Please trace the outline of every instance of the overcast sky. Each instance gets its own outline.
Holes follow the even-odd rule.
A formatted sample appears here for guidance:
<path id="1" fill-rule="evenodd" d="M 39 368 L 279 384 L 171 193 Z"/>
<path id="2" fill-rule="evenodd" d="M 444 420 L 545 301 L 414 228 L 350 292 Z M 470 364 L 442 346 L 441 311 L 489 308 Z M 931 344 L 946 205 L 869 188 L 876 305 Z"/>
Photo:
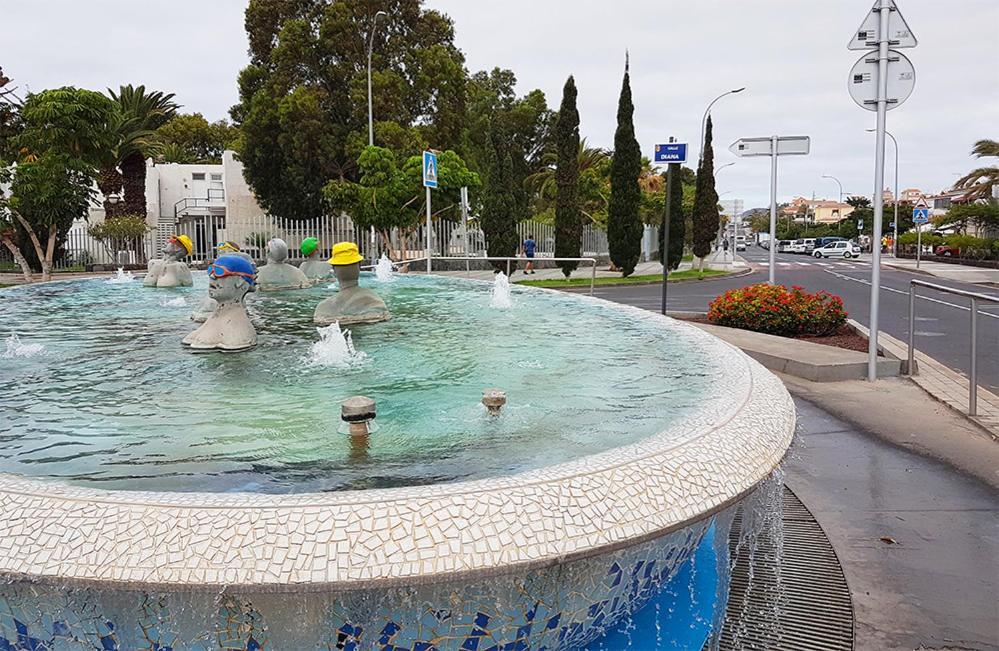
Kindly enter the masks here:
<path id="1" fill-rule="evenodd" d="M 769 158 L 736 159 L 726 148 L 740 136 L 809 135 L 812 139 L 810 156 L 781 158 L 778 193 L 781 201 L 799 195 L 835 198 L 838 186 L 822 174 L 839 176 L 846 194 L 872 194 L 874 137 L 864 130 L 875 125 L 875 114 L 855 106 L 847 92 L 847 74 L 860 53 L 846 50 L 846 44 L 871 7 L 871 0 L 643 0 L 507 0 L 501 3 L 478 0 L 428 0 L 427 4 L 450 15 L 456 22 L 457 41 L 472 71 L 500 66 L 516 71 L 521 92 L 540 87 L 556 109 L 566 76 L 573 73 L 578 85 L 582 135 L 595 145 L 611 147 L 625 48 L 630 50 L 637 136 L 647 157 L 655 143 L 672 134 L 693 144 L 699 139 L 700 119 L 708 101 L 727 89 L 746 86 L 747 91 L 721 100 L 714 107 L 716 166 L 739 160 L 718 174 L 718 191 L 722 199 L 743 198 L 749 208 L 769 204 Z M 36 90 L 68 84 L 95 89 L 132 82 L 175 92 L 185 111 L 200 111 L 210 119 L 223 118 L 236 99 L 235 77 L 247 61 L 242 0 L 169 0 L 135 2 L 123 0 L 0 0 L 4 38 L 0 40 L 0 67 L 21 86 Z M 920 44 L 904 52 L 916 66 L 916 89 L 904 105 L 888 113 L 888 127 L 900 141 L 900 186 L 939 191 L 976 164 L 968 153 L 977 138 L 999 138 L 999 0 L 898 0 L 901 11 Z M 892 183 L 892 151 L 889 143 L 886 183 Z"/>

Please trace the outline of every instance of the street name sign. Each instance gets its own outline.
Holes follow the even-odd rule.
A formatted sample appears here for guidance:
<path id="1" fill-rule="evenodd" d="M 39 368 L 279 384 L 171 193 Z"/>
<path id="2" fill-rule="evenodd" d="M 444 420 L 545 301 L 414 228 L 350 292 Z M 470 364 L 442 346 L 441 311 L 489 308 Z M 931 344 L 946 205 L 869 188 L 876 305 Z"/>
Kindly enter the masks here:
<path id="1" fill-rule="evenodd" d="M 880 3 L 876 2 L 874 7 L 867 15 L 859 28 L 855 32 L 848 46 L 848 50 L 876 50 L 879 45 L 880 16 L 878 7 Z M 891 48 L 910 48 L 914 47 L 919 43 L 904 19 L 893 0 L 889 4 L 888 43 Z"/>
<path id="2" fill-rule="evenodd" d="M 687 155 L 687 143 L 667 143 L 665 144 L 656 144 L 654 151 L 654 163 L 660 164 L 679 163 L 685 163 Z"/>
<path id="3" fill-rule="evenodd" d="M 869 52 L 860 57 L 849 72 L 848 89 L 852 98 L 861 108 L 877 112 L 878 92 L 879 60 L 876 52 Z M 915 71 L 912 63 L 904 54 L 890 49 L 887 67 L 887 110 L 891 110 L 901 105 L 913 92 L 915 81 Z"/>
<path id="4" fill-rule="evenodd" d="M 761 138 L 743 138 L 736 141 L 729 147 L 730 151 L 740 157 L 765 156 L 772 156 L 772 137 L 763 137 Z M 786 136 L 777 138 L 777 155 L 807 155 L 810 150 L 810 138 L 806 136 Z"/>
<path id="5" fill-rule="evenodd" d="M 423 151 L 423 185 L 427 188 L 432 188 L 436 189 L 438 186 L 438 163 L 436 153 L 429 151 Z"/>

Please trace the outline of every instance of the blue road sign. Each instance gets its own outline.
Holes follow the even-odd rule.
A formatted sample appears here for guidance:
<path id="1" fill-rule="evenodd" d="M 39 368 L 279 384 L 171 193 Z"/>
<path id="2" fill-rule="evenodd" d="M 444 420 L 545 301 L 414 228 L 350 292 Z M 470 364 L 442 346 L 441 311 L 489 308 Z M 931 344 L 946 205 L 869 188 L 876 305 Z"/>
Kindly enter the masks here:
<path id="1" fill-rule="evenodd" d="M 656 144 L 654 152 L 654 163 L 660 164 L 677 163 L 685 163 L 687 155 L 687 143 L 669 143 L 667 144 Z"/>
<path id="2" fill-rule="evenodd" d="M 913 208 L 913 224 L 926 224 L 929 220 L 929 208 Z"/>
<path id="3" fill-rule="evenodd" d="M 438 163 L 436 153 L 429 151 L 423 151 L 423 186 L 430 188 L 438 188 Z"/>

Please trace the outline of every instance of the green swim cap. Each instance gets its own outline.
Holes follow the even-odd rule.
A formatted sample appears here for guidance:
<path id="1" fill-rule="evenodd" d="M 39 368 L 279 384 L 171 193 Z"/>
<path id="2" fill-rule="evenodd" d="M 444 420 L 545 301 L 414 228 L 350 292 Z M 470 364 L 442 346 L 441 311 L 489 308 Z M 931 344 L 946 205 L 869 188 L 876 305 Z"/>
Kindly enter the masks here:
<path id="1" fill-rule="evenodd" d="M 305 256 L 308 256 L 315 252 L 318 247 L 319 242 L 317 238 L 313 237 L 309 237 L 304 239 L 301 244 L 300 249 L 301 253 Z"/>

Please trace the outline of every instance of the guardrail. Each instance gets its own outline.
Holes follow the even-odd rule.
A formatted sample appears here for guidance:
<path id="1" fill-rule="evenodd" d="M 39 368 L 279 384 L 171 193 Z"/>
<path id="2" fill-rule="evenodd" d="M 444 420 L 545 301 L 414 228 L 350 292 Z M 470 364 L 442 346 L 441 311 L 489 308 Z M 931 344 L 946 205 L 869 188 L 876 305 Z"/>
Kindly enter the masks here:
<path id="1" fill-rule="evenodd" d="M 538 257 L 533 258 L 519 257 L 460 256 L 433 256 L 432 261 L 444 260 L 463 261 L 506 261 L 506 276 L 510 276 L 512 262 L 543 261 L 564 262 L 589 262 L 591 266 L 591 281 L 589 293 L 592 297 L 594 292 L 596 273 L 598 262 L 597 258 L 587 257 L 574 258 Z M 422 261 L 427 261 L 426 257 L 407 259 L 392 262 L 393 266 L 397 266 Z M 375 265 L 364 265 L 362 269 L 373 269 Z"/>
<path id="2" fill-rule="evenodd" d="M 919 280 L 911 280 L 909 290 L 908 353 L 908 367 L 906 371 L 907 375 L 913 375 L 914 361 L 915 307 L 916 287 L 921 287 L 970 299 L 970 357 L 969 416 L 977 416 L 977 388 L 978 384 L 977 369 L 977 327 L 978 305 L 979 301 L 999 304 L 999 299 L 983 294 L 961 290 Z"/>

